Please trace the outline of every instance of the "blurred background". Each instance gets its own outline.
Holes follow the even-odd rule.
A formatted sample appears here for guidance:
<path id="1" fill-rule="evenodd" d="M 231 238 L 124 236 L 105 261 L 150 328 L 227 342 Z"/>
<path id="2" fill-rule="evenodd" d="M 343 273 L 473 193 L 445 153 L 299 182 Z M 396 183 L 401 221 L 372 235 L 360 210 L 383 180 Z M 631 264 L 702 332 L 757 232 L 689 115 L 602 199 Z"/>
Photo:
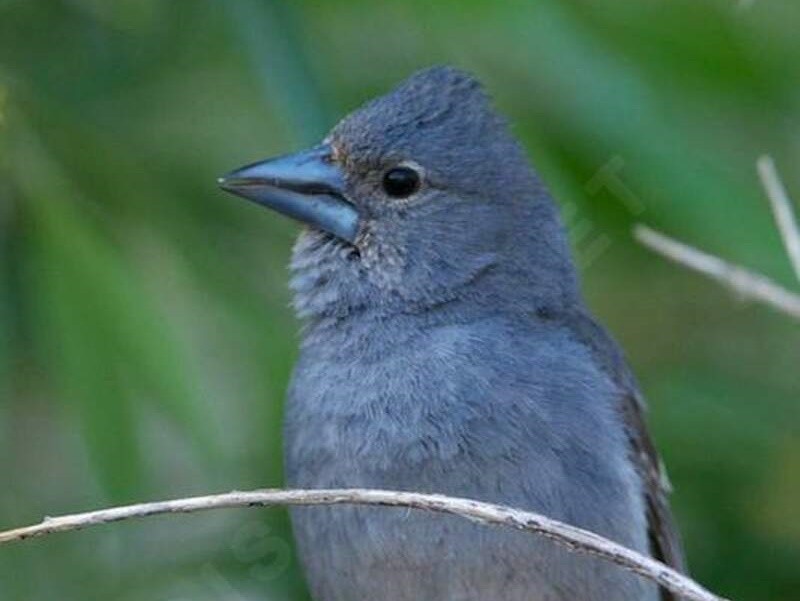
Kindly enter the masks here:
<path id="1" fill-rule="evenodd" d="M 800 200 L 800 3 L 789 0 L 494 1 L 329 1 L 0 0 L 0 529 L 37 521 L 42 517 L 121 503 L 281 485 L 281 403 L 296 349 L 298 327 L 289 308 L 285 266 L 297 228 L 287 220 L 216 190 L 215 178 L 232 167 L 318 141 L 341 115 L 423 66 L 445 62 L 468 68 L 483 79 L 561 204 L 581 269 L 588 302 L 625 347 L 651 405 L 650 422 L 676 488 L 673 501 L 695 577 L 717 592 L 738 600 L 800 600 L 800 330 L 796 321 L 762 306 L 742 303 L 726 290 L 649 252 L 631 240 L 631 224 L 640 221 L 797 288 L 756 175 L 755 159 L 772 153 L 789 190 Z M 268 509 L 149 519 L 37 540 L 0 548 L 1 600 L 298 600 L 306 598 L 283 509 Z"/>

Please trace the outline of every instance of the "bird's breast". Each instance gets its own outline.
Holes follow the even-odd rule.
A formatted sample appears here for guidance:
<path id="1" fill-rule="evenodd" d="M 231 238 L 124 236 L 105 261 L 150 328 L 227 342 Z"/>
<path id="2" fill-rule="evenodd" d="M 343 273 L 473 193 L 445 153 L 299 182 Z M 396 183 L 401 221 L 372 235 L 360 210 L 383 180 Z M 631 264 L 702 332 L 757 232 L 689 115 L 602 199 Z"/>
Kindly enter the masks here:
<path id="1" fill-rule="evenodd" d="M 488 320 L 480 323 L 448 325 L 404 334 L 406 344 L 372 348 L 369 333 L 361 333 L 364 348 L 352 345 L 345 354 L 328 346 L 305 345 L 291 385 L 286 420 L 286 469 L 290 485 L 310 488 L 363 487 L 434 492 L 495 502 L 535 511 L 600 532 L 634 548 L 647 548 L 640 484 L 631 470 L 623 434 L 613 411 L 614 389 L 585 352 L 560 333 L 504 320 Z M 379 598 L 389 601 L 503 599 L 507 601 L 551 600 L 654 599 L 639 583 L 554 549 L 550 544 L 514 533 L 492 531 L 457 519 L 382 508 L 340 507 L 296 509 L 292 513 L 296 535 L 313 590 L 320 600 Z M 592 583 L 579 574 L 604 574 Z"/>

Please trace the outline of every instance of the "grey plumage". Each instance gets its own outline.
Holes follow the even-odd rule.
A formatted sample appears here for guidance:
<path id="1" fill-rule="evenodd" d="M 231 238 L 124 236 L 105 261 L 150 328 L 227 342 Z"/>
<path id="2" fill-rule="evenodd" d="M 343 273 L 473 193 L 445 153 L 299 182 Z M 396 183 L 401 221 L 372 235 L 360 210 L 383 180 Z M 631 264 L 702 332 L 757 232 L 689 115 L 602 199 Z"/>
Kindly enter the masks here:
<path id="1" fill-rule="evenodd" d="M 658 460 L 645 430 L 637 387 L 616 346 L 585 310 L 555 205 L 476 80 L 456 69 L 439 67 L 417 73 L 388 95 L 372 101 L 342 121 L 328 137 L 332 159 L 345 174 L 344 195 L 360 214 L 358 234 L 353 244 L 314 228 L 305 230 L 296 244 L 291 267 L 296 310 L 305 322 L 301 352 L 289 393 L 285 432 L 286 465 L 289 485 L 308 488 L 369 487 L 442 493 L 500 503 L 535 511 L 580 526 L 681 567 L 680 545 L 671 522 Z M 594 558 L 573 555 L 545 540 L 434 515 L 379 508 L 294 508 L 291 518 L 313 597 L 318 601 L 384 600 L 389 601 L 565 601 L 651 600 L 659 597 L 654 585 Z M 388 198 L 381 185 L 384 172 L 398 165 L 409 165 L 423 176 L 420 189 L 407 199 Z"/>

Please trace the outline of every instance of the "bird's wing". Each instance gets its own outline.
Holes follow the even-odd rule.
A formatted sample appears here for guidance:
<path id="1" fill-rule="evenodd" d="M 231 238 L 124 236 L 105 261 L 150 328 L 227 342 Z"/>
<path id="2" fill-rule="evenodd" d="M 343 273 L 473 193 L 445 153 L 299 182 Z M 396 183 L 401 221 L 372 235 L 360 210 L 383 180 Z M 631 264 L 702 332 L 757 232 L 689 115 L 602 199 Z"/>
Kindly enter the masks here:
<path id="1" fill-rule="evenodd" d="M 622 413 L 625 421 L 632 457 L 642 480 L 645 493 L 652 556 L 681 572 L 686 572 L 685 561 L 679 534 L 669 507 L 668 498 L 671 489 L 667 475 L 647 428 L 645 417 L 646 406 L 633 376 L 618 346 L 605 331 L 588 315 L 582 312 L 567 319 L 572 331 L 592 352 L 596 360 L 618 385 L 622 393 Z M 666 601 L 676 598 L 662 589 L 662 598 Z"/>

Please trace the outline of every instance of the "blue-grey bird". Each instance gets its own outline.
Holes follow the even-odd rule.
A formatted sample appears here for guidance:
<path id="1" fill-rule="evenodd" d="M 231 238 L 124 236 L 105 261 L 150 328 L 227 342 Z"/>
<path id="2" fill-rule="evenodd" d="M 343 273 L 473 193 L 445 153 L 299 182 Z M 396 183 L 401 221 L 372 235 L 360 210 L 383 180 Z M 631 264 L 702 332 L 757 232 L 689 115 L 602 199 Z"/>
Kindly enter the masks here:
<path id="1" fill-rule="evenodd" d="M 667 483 L 643 419 L 644 407 L 637 386 L 617 346 L 586 310 L 555 204 L 476 80 L 457 69 L 439 66 L 417 73 L 387 95 L 371 101 L 341 121 L 321 144 L 309 150 L 249 165 L 222 178 L 222 188 L 305 222 L 290 264 L 295 311 L 304 322 L 301 350 L 290 387 L 285 422 L 285 459 L 289 485 L 306 488 L 364 487 L 438 493 L 504 504 L 541 513 L 597 533 L 683 570 L 682 552 L 666 500 Z M 337 506 L 292 509 L 294 530 L 312 595 L 316 601 L 646 601 L 660 598 L 655 585 L 598 559 L 573 554 L 551 542 L 528 534 L 474 524 L 458 518 L 397 509 Z"/>

